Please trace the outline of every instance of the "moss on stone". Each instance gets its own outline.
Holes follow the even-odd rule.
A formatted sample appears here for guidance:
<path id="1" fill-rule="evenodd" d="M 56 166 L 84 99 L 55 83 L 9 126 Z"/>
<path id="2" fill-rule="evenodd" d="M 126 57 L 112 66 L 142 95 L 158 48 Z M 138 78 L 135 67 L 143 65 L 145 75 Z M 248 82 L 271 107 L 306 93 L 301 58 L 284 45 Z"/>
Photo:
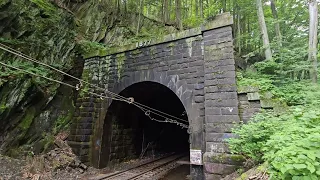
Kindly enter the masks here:
<path id="1" fill-rule="evenodd" d="M 138 49 L 131 51 L 131 54 L 134 55 L 140 54 L 142 52 Z"/>
<path id="2" fill-rule="evenodd" d="M 82 85 L 82 86 L 80 90 L 79 96 L 81 97 L 85 97 L 86 93 L 88 93 L 90 87 L 91 86 L 85 83 L 83 84 Z M 90 76 L 91 74 L 89 69 L 84 69 L 82 74 L 82 78 L 84 81 L 89 82 L 90 78 L 93 78 Z"/>
<path id="3" fill-rule="evenodd" d="M 77 49 L 82 56 L 84 58 L 88 58 L 96 56 L 103 56 L 107 54 L 108 50 L 108 49 L 104 44 L 96 43 L 98 42 L 87 41 L 83 40 L 78 43 L 78 45 Z"/>
<path id="4" fill-rule="evenodd" d="M 18 126 L 19 127 L 24 131 L 28 130 L 34 118 L 36 110 L 34 109 L 36 108 L 31 107 L 31 108 L 27 110 L 25 115 L 24 117 Z"/>
<path id="5" fill-rule="evenodd" d="M 234 163 L 239 165 L 243 162 L 245 161 L 245 157 L 241 155 L 233 154 L 218 154 L 220 155 L 213 154 L 215 155 L 208 156 L 206 157 L 206 161 L 210 162 L 221 163 Z"/>
<path id="6" fill-rule="evenodd" d="M 55 122 L 55 125 L 53 127 L 53 134 L 55 134 L 61 131 L 62 130 L 67 130 L 72 119 L 73 115 L 73 110 L 69 110 L 68 114 L 64 115 L 61 114 Z"/>
<path id="7" fill-rule="evenodd" d="M 116 55 L 117 72 L 118 76 L 118 80 L 122 79 L 121 78 L 121 75 L 123 71 L 123 66 L 125 62 L 125 61 L 127 58 L 125 54 L 126 53 L 121 53 Z"/>
<path id="8" fill-rule="evenodd" d="M 52 3 L 49 2 L 51 1 L 45 0 L 29 0 L 38 6 L 44 13 L 46 15 L 52 17 L 50 18 L 60 19 L 60 16 L 58 16 L 57 9 Z"/>
<path id="9" fill-rule="evenodd" d="M 172 42 L 168 44 L 167 47 L 167 48 L 171 48 L 175 46 L 175 43 Z"/>

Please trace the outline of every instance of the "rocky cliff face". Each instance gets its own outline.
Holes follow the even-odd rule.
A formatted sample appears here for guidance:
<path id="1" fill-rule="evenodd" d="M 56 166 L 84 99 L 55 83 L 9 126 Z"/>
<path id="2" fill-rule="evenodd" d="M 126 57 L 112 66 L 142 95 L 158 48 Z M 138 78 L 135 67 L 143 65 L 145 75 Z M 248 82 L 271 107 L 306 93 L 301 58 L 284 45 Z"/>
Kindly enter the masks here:
<path id="1" fill-rule="evenodd" d="M 52 140 L 52 135 L 68 124 L 69 120 L 72 116 L 72 107 L 73 90 L 64 86 L 39 78 L 28 75 L 20 71 L 1 66 L 0 81 L 0 138 L 1 152 L 13 155 L 21 155 L 21 151 L 28 152 L 32 151 L 38 153 L 49 147 Z M 0 41 L 4 44 L 20 51 L 35 58 L 40 61 L 61 69 L 66 72 L 70 72 L 73 68 L 74 64 L 79 64 L 78 60 L 75 53 L 76 42 L 75 37 L 75 24 L 72 15 L 46 1 L 38 0 L 5 0 L 0 3 Z M 62 75 L 18 57 L 7 52 L 0 50 L 0 61 L 20 68 L 26 70 L 70 83 L 70 80 L 66 80 Z"/>
<path id="2" fill-rule="evenodd" d="M 111 4 L 99 3 L 92 1 L 36 0 L 1 0 L 0 5 L 0 43 L 7 45 L 42 62 L 53 66 L 78 77 L 82 75 L 83 57 L 98 55 L 102 51 L 106 51 L 107 47 L 131 42 L 135 42 L 145 38 L 152 38 L 154 34 L 158 34 L 174 31 L 172 27 L 159 26 L 159 22 L 145 17 L 141 18 L 139 35 L 136 36 L 138 14 L 134 12 L 122 11 Z M 48 149 L 53 141 L 53 135 L 62 130 L 67 129 L 73 114 L 73 100 L 78 92 L 68 87 L 26 74 L 21 71 L 8 68 L 0 65 L 0 153 L 16 156 L 32 153 L 40 153 Z M 0 61 L 31 72 L 75 85 L 77 82 L 45 67 L 29 62 L 10 53 L 0 50 Z"/>

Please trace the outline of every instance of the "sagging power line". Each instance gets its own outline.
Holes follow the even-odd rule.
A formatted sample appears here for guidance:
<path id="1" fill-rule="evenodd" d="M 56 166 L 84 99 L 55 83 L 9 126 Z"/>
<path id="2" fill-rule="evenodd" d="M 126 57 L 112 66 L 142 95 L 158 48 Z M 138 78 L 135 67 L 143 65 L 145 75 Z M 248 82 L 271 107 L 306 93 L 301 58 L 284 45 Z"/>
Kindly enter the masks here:
<path id="1" fill-rule="evenodd" d="M 77 85 L 77 89 L 84 84 L 86 84 L 93 87 L 103 91 L 107 97 L 108 93 L 109 94 L 112 96 L 117 97 L 115 98 L 123 99 L 123 101 L 127 101 L 129 99 L 127 98 L 112 92 L 106 89 L 100 87 L 94 84 L 92 84 L 86 81 L 71 75 L 67 73 L 49 65 L 41 62 L 23 53 L 12 48 L 1 43 L 0 44 L 0 49 L 20 57 L 24 59 L 35 63 L 46 67 L 76 80 L 79 81 L 80 84 Z M 179 118 L 163 112 L 145 105 L 135 101 L 131 101 L 129 102 L 136 106 L 141 106 L 153 112 L 151 112 L 161 117 L 168 116 L 174 119 L 188 123 L 188 121 L 184 119 Z M 163 115 L 158 115 L 161 114 Z"/>

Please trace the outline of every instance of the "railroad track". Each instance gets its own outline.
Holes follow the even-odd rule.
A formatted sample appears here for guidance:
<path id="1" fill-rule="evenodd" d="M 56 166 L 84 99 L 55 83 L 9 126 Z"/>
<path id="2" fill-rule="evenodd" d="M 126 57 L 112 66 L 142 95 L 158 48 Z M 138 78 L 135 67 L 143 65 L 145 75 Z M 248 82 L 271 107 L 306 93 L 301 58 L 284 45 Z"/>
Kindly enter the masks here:
<path id="1" fill-rule="evenodd" d="M 179 166 L 180 166 L 180 164 L 176 162 L 181 159 L 186 157 L 186 155 L 184 154 L 173 154 L 166 156 L 147 163 L 145 163 L 136 167 L 132 168 L 122 171 L 110 174 L 106 174 L 104 175 L 102 174 L 95 177 L 90 178 L 90 180 L 148 180 L 150 179 L 155 180 L 159 179 L 169 172 L 171 170 Z"/>

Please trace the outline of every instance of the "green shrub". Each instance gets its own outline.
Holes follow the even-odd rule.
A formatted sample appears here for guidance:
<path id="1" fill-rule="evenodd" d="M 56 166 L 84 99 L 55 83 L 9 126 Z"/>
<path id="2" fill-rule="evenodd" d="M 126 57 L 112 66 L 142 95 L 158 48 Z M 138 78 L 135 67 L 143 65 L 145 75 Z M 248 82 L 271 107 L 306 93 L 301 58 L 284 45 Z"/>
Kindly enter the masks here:
<path id="1" fill-rule="evenodd" d="M 320 179 L 320 109 L 318 108 L 320 104 L 320 87 L 307 82 L 292 82 L 279 87 L 274 86 L 273 90 L 276 94 L 276 96 L 280 97 L 288 103 L 296 106 L 291 106 L 288 111 L 278 115 L 272 112 L 262 112 L 254 117 L 249 123 L 240 126 L 233 129 L 233 133 L 238 134 L 238 139 L 229 139 L 229 145 L 232 152 L 242 154 L 258 163 L 267 162 L 269 165 L 269 172 L 272 179 Z"/>
<path id="2" fill-rule="evenodd" d="M 266 161 L 270 165 L 269 172 L 274 179 L 320 179 L 320 111 L 314 106 L 305 105 L 305 106 L 294 107 L 289 111 L 279 116 L 275 116 L 270 113 L 262 113 L 255 117 L 255 119 L 247 124 L 235 129 L 234 131 L 239 137 L 238 139 L 229 139 L 230 147 L 233 153 L 238 153 L 243 154 L 259 163 Z"/>
<path id="3" fill-rule="evenodd" d="M 281 131 L 283 127 L 282 125 L 283 121 L 278 119 L 277 117 L 273 117 L 271 113 L 266 112 L 264 113 L 258 114 L 255 118 L 248 123 L 233 129 L 233 133 L 237 134 L 238 138 L 233 139 L 229 139 L 229 145 L 232 151 L 232 152 L 241 154 L 246 156 L 252 159 L 258 163 L 264 162 L 262 158 L 263 153 L 262 149 L 266 143 L 270 138 L 270 136 L 277 131 Z"/>

